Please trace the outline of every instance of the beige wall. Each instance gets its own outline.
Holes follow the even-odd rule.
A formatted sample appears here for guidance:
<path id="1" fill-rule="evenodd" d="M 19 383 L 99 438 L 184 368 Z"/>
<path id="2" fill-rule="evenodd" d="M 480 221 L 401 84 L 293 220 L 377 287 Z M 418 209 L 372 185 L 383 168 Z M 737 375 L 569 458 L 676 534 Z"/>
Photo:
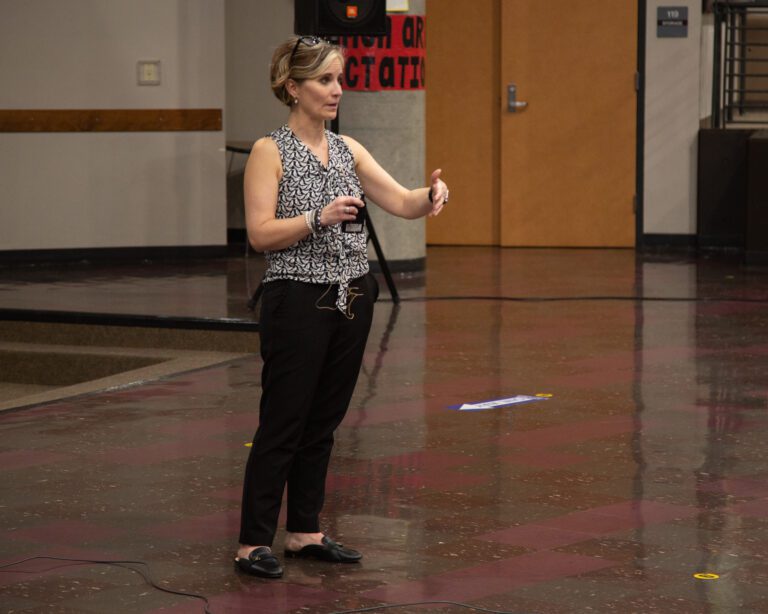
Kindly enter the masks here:
<path id="1" fill-rule="evenodd" d="M 271 0 L 267 2 L 250 0 L 226 0 L 226 135 L 228 140 L 253 141 L 282 125 L 287 119 L 288 109 L 275 98 L 269 86 L 269 67 L 272 54 L 277 45 L 293 34 L 294 0 Z M 244 155 L 233 160 L 233 168 L 243 165 Z"/>
<path id="2" fill-rule="evenodd" d="M 45 133 L 4 133 L 0 135 L 0 250 L 164 246 L 223 245 L 226 241 L 224 131 L 210 132 Z M 224 0 L 0 0 L 0 109 L 79 109 L 224 108 Z M 160 86 L 137 86 L 137 60 L 161 60 L 162 82 Z"/>
<path id="3" fill-rule="evenodd" d="M 713 73 L 714 51 L 714 15 L 711 13 L 707 13 L 702 16 L 702 25 L 700 45 L 700 96 L 699 117 L 701 121 L 712 116 L 712 93 Z"/>
<path id="4" fill-rule="evenodd" d="M 266 82 L 269 59 L 275 44 L 292 33 L 293 0 L 61 0 L 0 0 L 0 108 L 224 108 L 225 132 L 0 134 L 0 250 L 225 244 L 226 221 L 224 140 L 253 140 L 284 122 L 285 110 L 273 97 Z M 655 39 L 655 11 L 661 0 L 648 0 L 645 157 L 645 233 L 695 234 L 696 135 L 700 116 L 708 115 L 707 58 L 711 25 L 702 25 L 699 0 L 679 0 L 691 9 L 688 39 Z M 163 83 L 157 87 L 136 86 L 136 62 L 140 59 L 161 59 Z"/>
<path id="5" fill-rule="evenodd" d="M 671 6 L 664 0 L 648 0 L 647 11 L 645 95 L 644 234 L 696 234 L 696 208 L 697 146 L 700 121 L 700 101 L 704 94 L 700 84 L 702 71 L 700 64 L 702 21 L 700 0 L 681 0 L 671 4 L 689 7 L 688 38 L 656 38 L 657 6 Z"/>
<path id="6" fill-rule="evenodd" d="M 289 110 L 276 99 L 269 86 L 269 67 L 273 51 L 279 43 L 293 34 L 294 0 L 272 0 L 265 2 L 250 0 L 225 0 L 226 30 L 226 97 L 225 120 L 227 141 L 251 143 L 285 123 Z M 245 230 L 243 192 L 243 170 L 248 156 L 240 153 L 227 153 L 227 228 Z"/>

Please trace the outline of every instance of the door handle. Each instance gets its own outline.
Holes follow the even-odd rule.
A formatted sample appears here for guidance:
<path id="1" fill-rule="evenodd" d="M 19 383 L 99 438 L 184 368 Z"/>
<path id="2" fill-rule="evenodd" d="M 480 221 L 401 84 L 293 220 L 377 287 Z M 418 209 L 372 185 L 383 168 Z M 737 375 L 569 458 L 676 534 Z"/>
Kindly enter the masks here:
<path id="1" fill-rule="evenodd" d="M 521 101 L 517 101 L 517 88 L 515 84 L 509 84 L 507 88 L 507 108 L 508 112 L 514 113 L 518 111 L 527 108 L 529 102 Z"/>

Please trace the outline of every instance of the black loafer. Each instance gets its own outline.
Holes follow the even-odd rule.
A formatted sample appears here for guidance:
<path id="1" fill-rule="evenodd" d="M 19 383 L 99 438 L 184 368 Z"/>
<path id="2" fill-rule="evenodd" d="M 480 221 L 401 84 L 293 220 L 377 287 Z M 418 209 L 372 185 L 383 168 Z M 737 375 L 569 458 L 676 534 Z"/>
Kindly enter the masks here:
<path id="1" fill-rule="evenodd" d="M 356 563 L 362 559 L 362 554 L 355 550 L 343 547 L 343 545 L 335 542 L 325 535 L 322 539 L 322 545 L 312 544 L 304 547 L 297 551 L 285 549 L 285 556 L 288 558 L 311 558 L 323 561 L 335 563 Z"/>
<path id="2" fill-rule="evenodd" d="M 241 558 L 235 558 L 235 564 L 238 569 L 249 574 L 265 578 L 280 578 L 283 574 L 283 570 L 278 560 L 268 547 L 259 547 L 252 551 L 249 555 L 247 559 Z"/>

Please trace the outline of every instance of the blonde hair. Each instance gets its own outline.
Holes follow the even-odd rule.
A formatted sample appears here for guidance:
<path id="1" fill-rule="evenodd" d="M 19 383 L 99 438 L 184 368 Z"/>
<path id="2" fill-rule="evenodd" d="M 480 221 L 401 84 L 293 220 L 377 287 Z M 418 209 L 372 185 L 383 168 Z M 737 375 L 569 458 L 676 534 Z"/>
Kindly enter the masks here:
<path id="1" fill-rule="evenodd" d="M 270 69 L 271 88 L 276 97 L 287 106 L 291 106 L 293 100 L 286 87 L 287 81 L 291 79 L 297 82 L 318 77 L 325 72 L 330 64 L 335 60 L 339 60 L 343 70 L 344 66 L 343 48 L 319 38 L 317 44 L 307 44 L 298 40 L 310 37 L 291 37 L 276 48 L 272 58 Z"/>

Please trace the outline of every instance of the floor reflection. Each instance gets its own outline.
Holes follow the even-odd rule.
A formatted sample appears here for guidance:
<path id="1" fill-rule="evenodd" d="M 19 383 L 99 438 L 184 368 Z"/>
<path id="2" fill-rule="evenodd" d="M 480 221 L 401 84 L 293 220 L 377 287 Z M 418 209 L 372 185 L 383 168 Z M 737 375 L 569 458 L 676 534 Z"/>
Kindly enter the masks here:
<path id="1" fill-rule="evenodd" d="M 768 459 L 764 444 L 768 429 L 768 272 L 718 260 L 673 256 L 639 256 L 628 250 L 520 250 L 431 248 L 424 274 L 397 277 L 403 302 L 394 306 L 382 292 L 355 397 L 338 434 L 329 477 L 324 530 L 366 553 L 363 565 L 341 568 L 303 561 L 286 564 L 286 577 L 273 583 L 235 575 L 230 565 L 236 532 L 242 471 L 257 416 L 260 362 L 257 355 L 124 390 L 103 392 L 0 415 L 3 497 L 0 565 L 37 554 L 144 559 L 163 582 L 210 596 L 212 612 L 331 612 L 422 600 L 454 600 L 490 609 L 544 614 L 594 611 L 716 613 L 768 611 Z M 207 317 L 240 314 L 260 277 L 257 262 L 235 259 L 182 266 L 89 267 L 0 270 L 0 307 L 38 306 L 53 291 L 69 309 L 145 309 Z M 80 566 L 54 570 L 33 565 L 0 573 L 0 596 L 9 610 L 191 612 L 197 604 L 132 583 L 119 573 Z M 549 401 L 478 412 L 448 411 L 450 405 L 538 392 L 554 395 Z M 697 580 L 697 573 L 717 574 L 717 580 Z"/>

